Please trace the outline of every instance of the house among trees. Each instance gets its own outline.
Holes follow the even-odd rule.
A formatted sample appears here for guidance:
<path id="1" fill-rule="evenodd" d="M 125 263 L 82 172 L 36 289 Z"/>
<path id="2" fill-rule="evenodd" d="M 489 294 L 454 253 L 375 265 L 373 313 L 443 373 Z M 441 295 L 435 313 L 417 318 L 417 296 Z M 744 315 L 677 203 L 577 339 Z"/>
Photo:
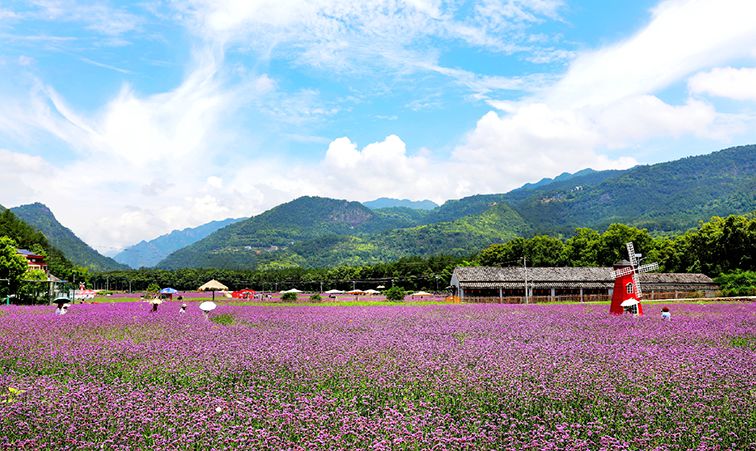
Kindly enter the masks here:
<path id="1" fill-rule="evenodd" d="M 496 302 L 517 303 L 525 301 L 525 284 L 527 280 L 529 302 L 539 302 L 563 300 L 577 300 L 581 301 L 604 300 L 611 298 L 615 280 L 613 267 L 499 267 L 481 266 L 479 267 L 456 267 L 452 275 L 451 284 L 455 294 L 464 302 Z M 643 273 L 639 275 L 645 299 L 658 299 L 692 297 L 713 297 L 720 287 L 709 277 L 703 274 L 681 273 Z"/>
<path id="2" fill-rule="evenodd" d="M 37 254 L 28 250 L 24 249 L 17 249 L 17 252 L 26 258 L 28 269 L 33 270 L 39 270 L 44 271 L 47 275 L 48 271 L 48 266 L 45 260 L 45 256 Z"/>

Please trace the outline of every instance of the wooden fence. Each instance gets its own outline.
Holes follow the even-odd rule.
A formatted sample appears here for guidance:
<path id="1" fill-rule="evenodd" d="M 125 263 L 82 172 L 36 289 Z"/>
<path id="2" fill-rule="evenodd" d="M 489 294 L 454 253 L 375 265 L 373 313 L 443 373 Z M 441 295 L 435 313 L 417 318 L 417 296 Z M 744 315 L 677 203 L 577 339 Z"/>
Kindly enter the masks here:
<path id="1" fill-rule="evenodd" d="M 600 294 L 584 295 L 575 294 L 571 295 L 543 296 L 530 296 L 528 302 L 532 304 L 552 302 L 607 302 L 611 300 L 611 296 L 607 294 Z M 683 292 L 684 291 L 666 292 L 657 292 L 645 291 L 643 301 L 656 300 L 679 299 L 686 299 L 710 297 L 717 293 L 712 292 L 708 293 L 703 291 Z M 466 296 L 460 301 L 466 303 L 490 303 L 513 304 L 525 304 L 525 296 L 483 297 Z"/>

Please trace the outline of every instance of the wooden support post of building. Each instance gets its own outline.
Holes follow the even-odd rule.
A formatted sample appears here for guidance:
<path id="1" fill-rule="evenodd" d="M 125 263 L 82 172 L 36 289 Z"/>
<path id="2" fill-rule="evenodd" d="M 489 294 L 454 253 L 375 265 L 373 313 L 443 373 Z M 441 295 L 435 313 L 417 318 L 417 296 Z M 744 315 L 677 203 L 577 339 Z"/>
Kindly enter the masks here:
<path id="1" fill-rule="evenodd" d="M 500 286 L 499 291 L 499 303 L 502 303 L 503 301 L 503 290 Z"/>
<path id="2" fill-rule="evenodd" d="M 550 300 L 553 301 L 555 297 L 555 288 L 552 287 L 550 291 Z"/>
<path id="3" fill-rule="evenodd" d="M 584 294 L 583 287 L 580 287 L 580 301 L 581 303 L 584 302 Z"/>
<path id="4" fill-rule="evenodd" d="M 464 302 L 464 290 L 461 286 L 459 290 L 460 294 L 460 302 Z"/>

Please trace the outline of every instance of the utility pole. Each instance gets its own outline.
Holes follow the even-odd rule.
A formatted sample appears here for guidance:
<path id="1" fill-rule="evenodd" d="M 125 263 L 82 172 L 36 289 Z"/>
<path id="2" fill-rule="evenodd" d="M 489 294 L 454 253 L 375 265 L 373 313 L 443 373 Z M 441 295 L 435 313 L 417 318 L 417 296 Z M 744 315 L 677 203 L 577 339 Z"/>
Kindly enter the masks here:
<path id="1" fill-rule="evenodd" d="M 528 282 L 527 279 L 527 271 L 526 256 L 523 256 L 524 279 L 525 283 L 525 304 L 529 304 Z"/>

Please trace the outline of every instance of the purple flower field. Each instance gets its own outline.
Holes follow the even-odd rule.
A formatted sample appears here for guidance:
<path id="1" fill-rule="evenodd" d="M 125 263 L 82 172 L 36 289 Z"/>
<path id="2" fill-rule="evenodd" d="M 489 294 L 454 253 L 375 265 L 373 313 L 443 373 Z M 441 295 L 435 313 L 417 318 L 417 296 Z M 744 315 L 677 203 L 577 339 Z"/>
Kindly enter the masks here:
<path id="1" fill-rule="evenodd" d="M 0 447 L 8 449 L 221 449 L 234 448 L 277 449 L 661 449 L 753 449 L 756 432 L 756 304 L 671 304 L 672 322 L 659 320 L 660 304 L 646 305 L 646 317 L 610 317 L 607 305 L 451 305 L 347 307 L 282 307 L 220 306 L 208 322 L 193 303 L 185 315 L 178 315 L 178 303 L 165 303 L 152 315 L 143 303 L 73 305 L 66 316 L 55 316 L 51 307 L 0 307 Z"/>

